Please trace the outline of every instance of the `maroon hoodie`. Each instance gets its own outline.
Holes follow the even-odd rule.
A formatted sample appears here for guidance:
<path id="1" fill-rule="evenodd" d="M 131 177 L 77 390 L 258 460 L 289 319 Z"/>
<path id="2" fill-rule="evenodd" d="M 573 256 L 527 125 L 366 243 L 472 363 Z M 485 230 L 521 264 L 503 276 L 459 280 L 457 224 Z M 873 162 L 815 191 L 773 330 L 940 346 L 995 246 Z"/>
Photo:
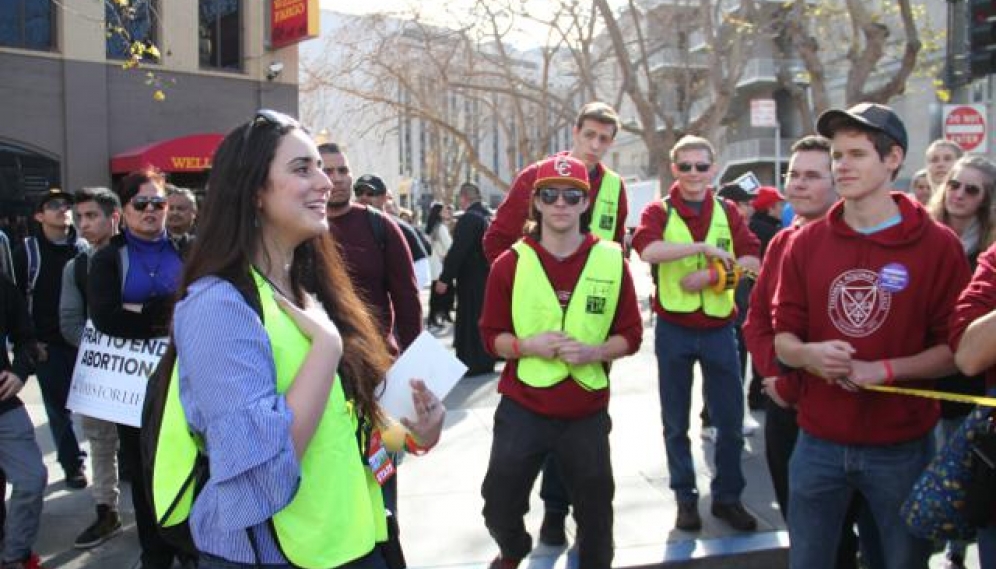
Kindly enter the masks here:
<path id="1" fill-rule="evenodd" d="M 903 220 L 898 224 L 870 235 L 859 234 L 843 221 L 843 201 L 835 205 L 827 216 L 800 229 L 788 245 L 780 271 L 774 306 L 775 333 L 791 332 L 804 342 L 843 340 L 855 347 L 854 360 L 872 361 L 912 356 L 948 340 L 948 325 L 957 297 L 969 279 L 969 268 L 959 240 L 951 230 L 931 220 L 925 209 L 901 193 L 892 193 Z M 799 426 L 811 435 L 841 444 L 892 444 L 913 440 L 927 433 L 935 425 L 939 411 L 935 400 L 867 391 L 851 392 L 804 371 L 778 380 L 777 389 L 782 398 L 797 404 Z M 932 382 L 913 382 L 910 387 L 930 387 Z"/>

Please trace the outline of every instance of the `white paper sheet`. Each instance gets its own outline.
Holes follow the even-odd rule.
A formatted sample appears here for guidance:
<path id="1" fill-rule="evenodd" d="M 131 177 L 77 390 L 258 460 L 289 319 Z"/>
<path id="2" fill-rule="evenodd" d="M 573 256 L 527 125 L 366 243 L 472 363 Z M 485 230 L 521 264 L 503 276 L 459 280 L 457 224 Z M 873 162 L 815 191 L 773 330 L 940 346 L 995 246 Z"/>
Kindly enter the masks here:
<path id="1" fill-rule="evenodd" d="M 442 343 L 427 331 L 423 331 L 387 372 L 386 386 L 379 398 L 380 403 L 387 415 L 396 419 L 405 417 L 415 421 L 416 413 L 412 399 L 412 391 L 409 379 L 421 379 L 432 392 L 442 401 L 468 369 L 466 366 L 444 347 Z"/>

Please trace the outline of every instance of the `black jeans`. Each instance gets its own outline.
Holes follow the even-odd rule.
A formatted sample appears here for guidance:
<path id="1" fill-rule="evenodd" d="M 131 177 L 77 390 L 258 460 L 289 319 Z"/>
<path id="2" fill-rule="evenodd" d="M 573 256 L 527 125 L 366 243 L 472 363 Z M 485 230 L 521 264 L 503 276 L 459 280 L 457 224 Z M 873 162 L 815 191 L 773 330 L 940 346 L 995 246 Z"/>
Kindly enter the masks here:
<path id="1" fill-rule="evenodd" d="M 574 509 L 574 516 L 577 523 L 579 566 L 588 569 L 609 569 L 613 556 L 612 540 L 614 483 L 610 458 L 609 437 L 612 422 L 604 409 L 588 417 L 575 420 L 552 419 L 533 413 L 507 397 L 503 397 L 495 413 L 494 434 L 488 470 L 482 486 L 482 493 L 485 503 L 483 513 L 489 532 L 498 544 L 504 557 L 520 560 L 532 550 L 532 540 L 525 528 L 523 517 L 529 508 L 529 496 L 536 478 L 547 457 L 553 456 Z"/>
<path id="2" fill-rule="evenodd" d="M 144 489 L 145 475 L 140 449 L 140 429 L 119 424 L 118 431 L 121 458 L 131 475 L 130 484 L 136 524 L 141 548 L 142 569 L 168 569 L 172 567 L 174 558 L 181 558 L 180 552 L 164 540 L 158 533 L 155 514 Z"/>

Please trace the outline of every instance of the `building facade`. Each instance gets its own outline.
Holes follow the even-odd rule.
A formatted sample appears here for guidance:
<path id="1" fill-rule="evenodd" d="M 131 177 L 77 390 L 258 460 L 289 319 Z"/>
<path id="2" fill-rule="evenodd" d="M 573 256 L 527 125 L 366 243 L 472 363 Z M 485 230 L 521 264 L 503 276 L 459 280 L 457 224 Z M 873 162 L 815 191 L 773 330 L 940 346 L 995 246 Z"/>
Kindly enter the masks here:
<path id="1" fill-rule="evenodd" d="M 54 186 L 71 191 L 83 186 L 109 186 L 126 171 L 150 164 L 162 169 L 175 184 L 203 188 L 212 153 L 222 136 L 262 107 L 298 114 L 297 45 L 271 50 L 269 46 L 273 1 L 220 0 L 131 0 L 124 9 L 114 0 L 55 2 L 48 0 L 6 0 L 0 4 L 0 142 L 0 219 L 17 235 L 36 195 Z M 156 47 L 161 57 L 131 68 L 127 62 L 133 41 Z"/>

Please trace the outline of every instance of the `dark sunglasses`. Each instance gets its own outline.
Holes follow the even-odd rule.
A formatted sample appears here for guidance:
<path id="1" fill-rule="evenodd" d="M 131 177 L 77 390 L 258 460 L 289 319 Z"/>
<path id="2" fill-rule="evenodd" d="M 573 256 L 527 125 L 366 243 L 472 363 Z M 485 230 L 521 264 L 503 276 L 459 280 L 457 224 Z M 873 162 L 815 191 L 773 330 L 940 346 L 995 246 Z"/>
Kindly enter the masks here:
<path id="1" fill-rule="evenodd" d="M 704 173 L 708 171 L 711 167 L 710 163 L 699 162 L 694 164 L 687 162 L 681 162 L 677 164 L 677 169 L 681 172 L 685 173 L 690 172 L 693 168 L 700 173 Z"/>
<path id="2" fill-rule="evenodd" d="M 282 129 L 287 129 L 300 127 L 298 121 L 288 115 L 269 109 L 261 109 L 256 112 L 254 117 L 245 129 L 243 136 L 243 143 L 247 141 L 257 127 L 268 126 L 275 126 Z"/>
<path id="3" fill-rule="evenodd" d="M 63 209 L 67 209 L 71 208 L 70 202 L 64 199 L 53 199 L 46 202 L 43 206 L 45 210 L 54 211 L 59 211 Z"/>
<path id="4" fill-rule="evenodd" d="M 348 175 L 350 172 L 350 168 L 347 166 L 341 166 L 339 167 L 323 167 L 322 171 L 328 176 L 330 176 L 335 173 L 342 175 Z"/>
<path id="5" fill-rule="evenodd" d="M 538 192 L 538 196 L 543 203 L 549 205 L 555 204 L 559 198 L 563 198 L 566 204 L 571 205 L 577 205 L 585 195 L 584 191 L 580 189 L 574 188 L 563 189 L 559 188 L 541 188 Z"/>
<path id="6" fill-rule="evenodd" d="M 165 209 L 167 202 L 166 198 L 158 196 L 140 196 L 138 197 L 134 197 L 130 202 L 133 208 L 139 211 L 145 211 L 150 204 L 155 211 L 160 211 Z"/>
<path id="7" fill-rule="evenodd" d="M 973 184 L 966 184 L 952 178 L 947 180 L 947 187 L 951 190 L 955 191 L 962 189 L 966 195 L 974 197 L 982 193 L 982 188 Z"/>

